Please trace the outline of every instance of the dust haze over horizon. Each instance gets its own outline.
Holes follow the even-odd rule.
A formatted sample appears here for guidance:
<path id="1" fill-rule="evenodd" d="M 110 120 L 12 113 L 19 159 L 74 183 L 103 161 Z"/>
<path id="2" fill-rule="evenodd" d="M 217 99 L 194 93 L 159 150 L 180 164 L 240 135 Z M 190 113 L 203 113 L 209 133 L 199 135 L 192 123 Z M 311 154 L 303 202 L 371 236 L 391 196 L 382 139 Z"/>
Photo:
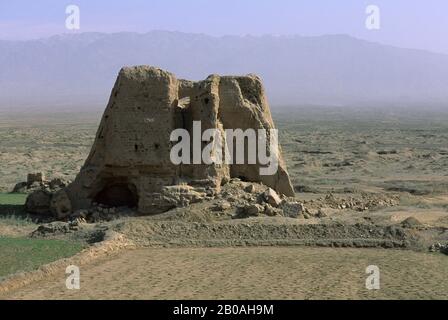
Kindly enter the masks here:
<path id="1" fill-rule="evenodd" d="M 123 31 L 145 33 L 154 30 L 178 31 L 188 33 L 201 33 L 214 36 L 233 35 L 290 35 L 313 36 L 333 34 L 344 34 L 362 39 L 405 48 L 413 48 L 448 54 L 448 40 L 446 36 L 448 21 L 445 16 L 448 9 L 448 3 L 443 0 L 434 0 L 430 2 L 419 0 L 346 0 L 342 2 L 327 0 L 304 1 L 288 0 L 273 1 L 269 0 L 234 0 L 218 1 L 196 0 L 153 0 L 149 1 L 133 0 L 112 2 L 104 0 L 78 0 L 69 2 L 54 0 L 44 0 L 33 3 L 23 0 L 17 0 L 13 2 L 0 1 L 0 40 L 25 40 L 43 38 L 62 33 L 91 32 L 114 33 Z M 65 29 L 66 7 L 71 4 L 78 5 L 81 15 L 80 30 L 69 30 Z M 381 13 L 381 28 L 373 31 L 365 28 L 366 9 L 368 5 L 377 5 Z"/>
<path id="2" fill-rule="evenodd" d="M 159 67 L 174 73 L 180 78 L 199 80 L 211 74 L 239 74 L 256 73 L 263 78 L 270 102 L 274 106 L 303 106 L 310 105 L 368 107 L 372 106 L 430 108 L 444 108 L 448 99 L 448 39 L 445 35 L 448 28 L 448 19 L 444 18 L 448 3 L 440 0 L 425 3 L 421 1 L 346 1 L 339 3 L 325 0 L 313 1 L 239 1 L 213 2 L 200 0 L 186 1 L 173 0 L 148 2 L 133 0 L 122 3 L 110 3 L 103 1 L 74 1 L 80 10 L 80 30 L 67 30 L 65 24 L 67 3 L 52 0 L 30 3 L 20 0 L 13 3 L 0 2 L 0 49 L 0 108 L 12 109 L 38 106 L 75 107 L 95 106 L 102 109 L 107 102 L 110 92 L 119 70 L 123 66 L 146 64 Z M 376 5 L 380 9 L 381 27 L 376 30 L 368 30 L 365 25 L 367 5 Z"/>

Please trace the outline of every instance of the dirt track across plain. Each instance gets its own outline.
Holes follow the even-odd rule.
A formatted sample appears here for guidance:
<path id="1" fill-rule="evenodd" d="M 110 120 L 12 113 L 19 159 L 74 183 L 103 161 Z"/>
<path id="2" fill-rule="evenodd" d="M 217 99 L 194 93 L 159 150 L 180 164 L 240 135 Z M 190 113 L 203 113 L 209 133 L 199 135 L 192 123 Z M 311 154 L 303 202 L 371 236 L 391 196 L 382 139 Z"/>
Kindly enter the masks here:
<path id="1" fill-rule="evenodd" d="M 68 290 L 65 286 L 65 274 L 60 274 L 46 281 L 38 282 L 2 297 L 8 299 L 448 299 L 448 258 L 440 254 L 430 254 L 401 250 L 288 247 L 250 247 L 246 248 L 149 248 L 127 251 L 115 256 L 81 267 L 81 290 Z M 364 285 L 367 277 L 366 267 L 370 265 L 377 265 L 380 269 L 380 290 L 367 290 Z"/>

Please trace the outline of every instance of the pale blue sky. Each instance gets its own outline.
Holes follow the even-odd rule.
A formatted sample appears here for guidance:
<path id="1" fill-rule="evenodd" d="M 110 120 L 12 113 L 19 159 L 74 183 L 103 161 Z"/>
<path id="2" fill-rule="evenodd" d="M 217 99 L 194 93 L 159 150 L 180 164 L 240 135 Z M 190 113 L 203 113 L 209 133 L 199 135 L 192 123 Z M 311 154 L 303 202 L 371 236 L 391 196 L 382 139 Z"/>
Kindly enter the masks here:
<path id="1" fill-rule="evenodd" d="M 70 4 L 79 5 L 81 13 L 81 32 L 97 31 L 102 32 L 113 32 L 126 31 L 147 32 L 155 29 L 162 30 L 202 33 L 218 36 L 225 35 L 261 35 L 266 34 L 297 35 L 346 34 L 365 39 L 403 47 L 424 49 L 439 52 L 448 53 L 448 0 L 442 0 L 311 0 L 145 0 L 108 1 L 102 0 L 75 0 L 71 1 L 43 0 L 35 1 L 13 0 L 0 0 L 0 39 L 31 39 L 69 32 L 65 27 L 65 7 Z M 365 27 L 365 7 L 370 4 L 377 5 L 381 10 L 381 30 L 368 31 Z"/>

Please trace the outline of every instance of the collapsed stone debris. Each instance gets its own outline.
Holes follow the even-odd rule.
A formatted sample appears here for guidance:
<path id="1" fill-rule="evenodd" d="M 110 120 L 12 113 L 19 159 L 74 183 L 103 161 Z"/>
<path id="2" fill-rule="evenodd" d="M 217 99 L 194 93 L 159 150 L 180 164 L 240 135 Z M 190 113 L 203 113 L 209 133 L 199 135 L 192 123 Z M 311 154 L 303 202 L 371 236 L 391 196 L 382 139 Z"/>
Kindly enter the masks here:
<path id="1" fill-rule="evenodd" d="M 47 180 L 44 173 L 40 172 L 35 173 L 29 173 L 27 176 L 27 181 L 17 183 L 13 188 L 12 193 L 31 193 L 38 190 L 45 190 L 49 192 L 53 192 L 65 187 L 71 182 L 67 180 L 62 178 L 54 178 L 50 180 Z"/>

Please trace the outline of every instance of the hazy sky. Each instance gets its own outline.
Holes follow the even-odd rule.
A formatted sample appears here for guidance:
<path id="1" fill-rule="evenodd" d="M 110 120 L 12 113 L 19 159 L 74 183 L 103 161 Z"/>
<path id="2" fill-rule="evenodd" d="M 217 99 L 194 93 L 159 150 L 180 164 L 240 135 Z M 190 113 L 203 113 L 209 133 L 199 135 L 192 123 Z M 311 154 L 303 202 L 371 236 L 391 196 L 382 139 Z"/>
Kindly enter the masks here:
<path id="1" fill-rule="evenodd" d="M 339 0 L 166 0 L 127 0 L 123 1 L 89 0 L 58 1 L 52 0 L 27 1 L 23 0 L 0 0 L 0 39 L 10 40 L 39 38 L 61 33 L 74 32 L 65 29 L 66 6 L 72 3 L 80 7 L 80 32 L 96 31 L 103 32 L 133 31 L 146 32 L 154 29 L 200 33 L 212 35 L 261 35 L 265 34 L 300 35 L 346 34 L 365 39 L 403 47 L 424 49 L 448 54 L 448 0 L 442 0 Z M 377 30 L 366 30 L 365 25 L 367 5 L 377 5 L 381 11 L 381 28 Z"/>

